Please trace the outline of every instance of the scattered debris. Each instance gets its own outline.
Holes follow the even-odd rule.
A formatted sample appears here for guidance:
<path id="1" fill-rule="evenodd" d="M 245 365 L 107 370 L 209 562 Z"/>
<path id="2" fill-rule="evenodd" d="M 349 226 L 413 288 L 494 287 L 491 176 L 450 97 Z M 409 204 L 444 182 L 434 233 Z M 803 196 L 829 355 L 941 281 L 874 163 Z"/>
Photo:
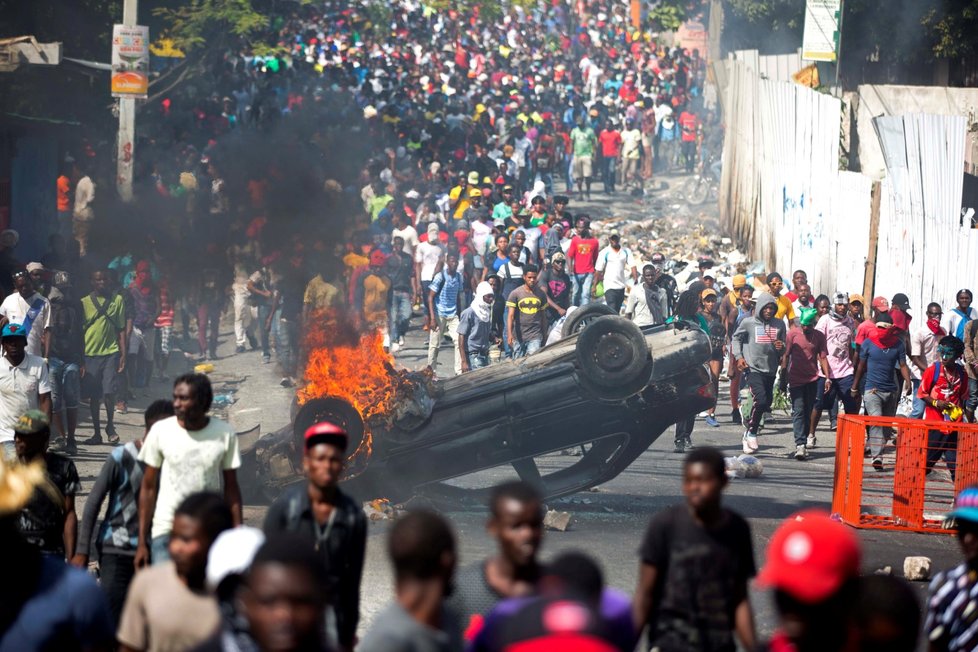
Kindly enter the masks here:
<path id="1" fill-rule="evenodd" d="M 740 478 L 756 478 L 761 476 L 763 472 L 763 464 L 758 458 L 748 455 L 741 455 L 738 457 L 729 457 L 725 458 L 726 473 L 729 479 Z"/>
<path id="2" fill-rule="evenodd" d="M 388 499 L 382 498 L 369 501 L 363 503 L 363 508 L 368 520 L 373 521 L 388 520 L 392 520 L 397 517 L 397 512 Z"/>
<path id="3" fill-rule="evenodd" d="M 548 510 L 545 515 L 544 520 L 544 524 L 545 528 L 562 532 L 567 530 L 571 521 L 571 514 L 568 512 L 563 512 L 552 510 Z"/>
<path id="4" fill-rule="evenodd" d="M 892 575 L 892 567 L 888 565 L 877 569 L 874 572 L 875 575 L 883 575 L 887 576 Z"/>
<path id="5" fill-rule="evenodd" d="M 904 577 L 909 581 L 926 581 L 930 579 L 932 566 L 932 559 L 922 556 L 907 556 L 904 561 Z"/>

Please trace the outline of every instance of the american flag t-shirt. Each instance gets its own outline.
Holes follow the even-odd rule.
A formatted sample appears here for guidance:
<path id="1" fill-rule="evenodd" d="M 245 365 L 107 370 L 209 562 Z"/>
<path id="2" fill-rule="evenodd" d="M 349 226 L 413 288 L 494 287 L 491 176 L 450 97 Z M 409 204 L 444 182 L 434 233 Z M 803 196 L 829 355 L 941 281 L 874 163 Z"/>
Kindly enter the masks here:
<path id="1" fill-rule="evenodd" d="M 778 338 L 778 328 L 764 324 L 757 324 L 755 327 L 755 334 L 754 339 L 756 343 L 763 344 L 773 344 Z"/>

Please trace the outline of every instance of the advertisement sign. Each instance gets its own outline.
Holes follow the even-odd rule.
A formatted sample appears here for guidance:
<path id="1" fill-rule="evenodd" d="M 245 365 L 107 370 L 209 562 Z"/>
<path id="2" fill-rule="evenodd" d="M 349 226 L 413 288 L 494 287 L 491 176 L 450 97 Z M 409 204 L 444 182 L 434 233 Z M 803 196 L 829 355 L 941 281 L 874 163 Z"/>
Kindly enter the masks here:
<path id="1" fill-rule="evenodd" d="M 111 64 L 111 93 L 113 97 L 133 97 L 146 98 L 148 89 L 149 57 L 149 29 L 145 26 L 131 26 L 115 25 L 113 29 Z"/>
<path id="2" fill-rule="evenodd" d="M 842 6 L 842 0 L 807 0 L 803 35 L 802 60 L 809 61 L 835 62 L 837 57 Z"/>

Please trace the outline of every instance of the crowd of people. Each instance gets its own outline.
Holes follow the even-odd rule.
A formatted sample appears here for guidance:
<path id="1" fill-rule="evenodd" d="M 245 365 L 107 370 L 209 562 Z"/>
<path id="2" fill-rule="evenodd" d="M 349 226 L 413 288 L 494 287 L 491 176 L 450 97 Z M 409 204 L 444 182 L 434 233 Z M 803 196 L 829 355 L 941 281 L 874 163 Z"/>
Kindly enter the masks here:
<path id="1" fill-rule="evenodd" d="M 147 104 L 138 144 L 134 204 L 115 204 L 102 149 L 83 142 L 66 159 L 56 182 L 57 223 L 44 254 L 25 265 L 17 260 L 17 232 L 0 232 L 0 345 L 9 364 L 0 366 L 0 542 L 18 558 L 8 590 L 0 592 L 0 650 L 464 650 L 542 649 L 575 643 L 596 650 L 633 650 L 642 632 L 658 650 L 772 649 L 787 650 L 914 649 L 921 611 L 903 582 L 859 575 L 859 543 L 842 525 L 812 512 L 790 518 L 774 536 L 758 582 L 774 589 L 781 623 L 772 641 L 759 644 L 747 587 L 756 570 L 748 523 L 720 503 L 726 476 L 721 453 L 699 446 L 684 458 L 684 503 L 654 516 L 641 546 L 633 597 L 607 588 L 595 559 L 578 552 L 540 562 L 543 504 L 533 487 L 516 482 L 495 488 L 486 529 L 499 543 L 499 554 L 456 572 L 457 546 L 451 523 L 435 513 L 414 511 L 390 528 L 388 551 L 394 571 L 393 603 L 357 641 L 366 530 L 364 511 L 337 486 L 346 458 L 346 433 L 329 423 L 307 430 L 302 453 L 306 480 L 275 501 L 261 529 L 242 526 L 238 442 L 230 426 L 208 414 L 214 396 L 206 376 L 186 373 L 174 381 L 173 396 L 146 409 L 144 436 L 112 449 L 79 518 L 76 429 L 84 402 L 94 431 L 87 444 L 120 443 L 114 415 L 127 412 L 132 391 L 167 378 L 171 353 L 201 362 L 216 359 L 221 315 L 231 312 L 236 355 L 256 351 L 287 387 L 302 382 L 304 334 L 324 310 L 343 310 L 362 329 L 380 329 L 389 352 L 398 353 L 410 328 L 423 328 L 433 369 L 447 337 L 457 374 L 531 354 L 560 336 L 567 316 L 597 302 L 643 326 L 673 323 L 702 330 L 710 342 L 715 393 L 722 375 L 730 381 L 731 420 L 744 426 L 742 450 L 752 454 L 777 391 L 790 401 L 795 459 L 808 459 L 823 412 L 889 415 L 906 403 L 909 417 L 972 422 L 978 402 L 978 319 L 969 290 L 959 291 L 953 310 L 929 304 L 924 325 L 912 328 L 906 296 L 814 295 L 802 270 L 793 273 L 788 293 L 780 274 L 716 279 L 705 261 L 695 282 L 681 288 L 662 253 L 634 251 L 621 233 L 593 231 L 591 211 L 578 208 L 596 192 L 642 194 L 652 175 L 718 158 L 723 130 L 703 103 L 705 63 L 700 54 L 630 24 L 625 5 L 599 0 L 529 10 L 516 6 L 490 18 L 477 9 L 436 11 L 411 2 L 393 3 L 383 19 L 333 0 L 292 7 L 274 23 L 275 54 L 227 53 L 209 69 L 206 93 L 194 84 Z M 967 561 L 935 579 L 924 628 L 935 650 L 972 650 L 970 596 L 978 569 L 978 490 L 967 490 L 953 513 Z M 930 432 L 928 471 L 942 458 L 954 478 L 956 435 L 943 430 Z M 889 431 L 873 427 L 865 455 L 882 472 Z M 691 449 L 695 416 L 676 425 L 676 451 Z M 97 557 L 101 589 L 82 571 Z M 702 416 L 708 428 L 719 424 L 715 405 Z"/>
<path id="2" fill-rule="evenodd" d="M 358 639 L 360 587 L 365 565 L 366 515 L 339 485 L 347 454 L 348 434 L 334 423 L 314 423 L 303 435 L 304 480 L 272 503 L 261 529 L 244 526 L 235 472 L 241 463 L 235 437 L 228 425 L 208 414 L 213 394 L 205 375 L 189 374 L 176 379 L 172 401 L 158 400 L 146 412 L 144 437 L 116 449 L 103 467 L 79 525 L 74 509 L 79 477 L 69 457 L 49 451 L 50 425 L 44 412 L 29 409 L 15 422 L 15 458 L 0 458 L 0 546 L 17 557 L 0 600 L 0 650 L 179 650 L 261 652 L 349 650 L 515 651 L 532 648 L 631 652 L 644 631 L 649 648 L 666 651 L 743 649 L 808 651 L 915 650 L 922 617 L 916 594 L 905 581 L 891 576 L 860 576 L 861 544 L 852 529 L 814 509 L 790 516 L 771 537 L 764 567 L 757 574 L 750 525 L 742 516 L 723 506 L 722 494 L 728 480 L 722 452 L 702 446 L 686 455 L 681 478 L 685 502 L 655 513 L 641 542 L 633 597 L 605 585 L 599 563 L 587 553 L 569 550 L 544 563 L 539 555 L 544 536 L 544 500 L 533 485 L 518 481 L 498 485 L 491 493 L 486 528 L 499 547 L 495 554 L 457 570 L 458 548 L 452 524 L 436 512 L 414 509 L 391 526 L 386 542 L 394 580 L 391 603 Z M 932 650 L 970 650 L 975 646 L 971 612 L 978 558 L 978 486 L 962 491 L 948 517 L 957 528 L 965 559 L 960 566 L 938 574 L 932 582 L 924 630 Z M 756 574 L 756 586 L 773 590 L 779 623 L 768 641 L 759 642 L 748 586 Z M 101 588 L 84 569 L 97 549 Z M 106 518 L 94 529 L 103 500 L 108 498 Z"/>

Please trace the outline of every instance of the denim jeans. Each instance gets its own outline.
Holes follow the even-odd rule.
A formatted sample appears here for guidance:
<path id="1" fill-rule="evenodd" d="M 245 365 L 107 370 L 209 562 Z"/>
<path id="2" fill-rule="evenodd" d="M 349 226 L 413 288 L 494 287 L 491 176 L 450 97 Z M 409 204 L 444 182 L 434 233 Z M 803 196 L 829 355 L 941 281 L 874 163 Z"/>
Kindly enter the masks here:
<path id="1" fill-rule="evenodd" d="M 420 281 L 422 301 L 421 302 L 424 307 L 424 313 L 427 320 L 432 318 L 428 301 L 429 292 L 431 281 L 424 281 Z"/>
<path id="2" fill-rule="evenodd" d="M 873 389 L 866 392 L 863 399 L 865 409 L 868 416 L 895 416 L 899 399 L 899 391 L 881 391 Z M 889 429 L 882 426 L 871 426 L 869 430 L 868 441 L 871 456 L 875 458 L 881 456 L 884 447 L 889 437 Z"/>
<path id="3" fill-rule="evenodd" d="M 917 393 L 922 381 L 919 379 L 912 379 L 913 397 L 913 402 L 912 411 L 909 418 L 916 419 L 923 419 L 926 405 L 922 399 L 918 398 Z"/>
<path id="4" fill-rule="evenodd" d="M 930 430 L 928 433 L 928 445 L 925 468 L 926 472 L 930 472 L 943 455 L 947 467 L 951 475 L 952 481 L 956 479 L 956 458 L 958 438 L 957 431 L 945 433 L 937 430 Z"/>
<path id="5" fill-rule="evenodd" d="M 271 306 L 264 304 L 257 305 L 258 330 L 263 359 L 267 360 L 270 359 L 270 329 L 266 329 L 265 325 L 271 312 Z"/>
<path id="6" fill-rule="evenodd" d="M 400 290 L 396 290 L 392 292 L 391 300 L 390 319 L 389 331 L 392 342 L 396 342 L 406 333 L 412 312 L 412 302 L 413 298 L 411 292 Z"/>
<path id="7" fill-rule="evenodd" d="M 601 161 L 602 165 L 602 179 L 606 193 L 615 191 L 616 157 L 602 157 Z"/>
<path id="8" fill-rule="evenodd" d="M 151 561 L 152 565 L 158 565 L 170 561 L 168 546 L 170 538 L 170 534 L 165 534 L 151 539 L 150 545 Z"/>
<path id="9" fill-rule="evenodd" d="M 972 410 L 978 409 L 978 380 L 969 378 L 969 396 L 966 402 L 966 407 Z"/>
<path id="10" fill-rule="evenodd" d="M 797 447 L 806 444 L 812 411 L 816 403 L 817 381 L 813 381 L 796 387 L 790 387 L 789 392 L 792 408 L 792 421 L 794 442 Z"/>
<path id="11" fill-rule="evenodd" d="M 471 370 L 482 368 L 489 366 L 489 361 L 488 352 L 484 353 L 474 352 L 467 352 L 467 359 Z"/>
<path id="12" fill-rule="evenodd" d="M 55 357 L 49 357 L 49 376 L 51 384 L 51 391 L 52 411 L 59 412 L 66 408 L 71 409 L 79 408 L 80 400 L 80 369 L 78 364 L 65 362 Z"/>
<path id="13" fill-rule="evenodd" d="M 135 573 L 134 560 L 133 555 L 127 555 L 108 553 L 102 553 L 99 558 L 99 583 L 102 589 L 107 594 L 113 625 L 117 627 L 120 620 L 129 585 Z"/>
<path id="14" fill-rule="evenodd" d="M 296 353 L 294 348 L 296 324 L 281 317 L 282 311 L 278 309 L 273 317 L 273 330 L 275 338 L 276 353 L 281 374 L 288 376 L 295 376 Z"/>
<path id="15" fill-rule="evenodd" d="M 513 348 L 513 357 L 514 359 L 528 356 L 538 351 L 542 348 L 542 343 L 540 339 L 536 339 L 523 342 L 517 341 Z"/>
<path id="16" fill-rule="evenodd" d="M 573 291 L 572 304 L 576 306 L 582 307 L 590 303 L 591 297 L 591 290 L 594 274 L 592 273 L 575 274 L 571 276 L 573 284 Z"/>
<path id="17" fill-rule="evenodd" d="M 605 303 L 616 312 L 614 314 L 619 314 L 624 301 L 625 289 L 606 289 L 604 295 Z"/>

